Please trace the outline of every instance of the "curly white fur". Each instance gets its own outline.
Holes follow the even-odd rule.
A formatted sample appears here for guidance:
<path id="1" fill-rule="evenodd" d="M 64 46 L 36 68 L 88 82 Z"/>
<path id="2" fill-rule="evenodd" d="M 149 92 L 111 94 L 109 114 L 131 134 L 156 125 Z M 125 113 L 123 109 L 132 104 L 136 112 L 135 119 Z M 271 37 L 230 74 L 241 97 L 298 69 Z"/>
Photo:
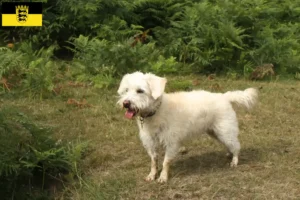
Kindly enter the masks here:
<path id="1" fill-rule="evenodd" d="M 236 114 L 231 104 L 234 103 L 241 105 L 249 109 L 255 105 L 257 98 L 257 90 L 253 88 L 246 89 L 245 91 L 232 91 L 224 93 L 213 93 L 201 90 L 188 92 L 180 92 L 165 94 L 164 90 L 167 80 L 149 73 L 145 74 L 140 72 L 124 75 L 118 90 L 120 97 L 118 103 L 121 107 L 125 100 L 130 102 L 130 109 L 135 110 L 137 116 L 147 116 L 148 113 L 156 113 L 149 117 L 145 117 L 142 125 L 140 120 L 137 120 L 140 132 L 139 132 L 141 140 L 148 153 L 151 158 L 151 170 L 146 179 L 148 182 L 154 180 L 157 174 L 157 147 L 162 144 L 165 148 L 165 154 L 162 171 L 157 181 L 165 183 L 168 179 L 168 173 L 170 164 L 178 152 L 182 142 L 186 139 L 203 133 L 207 133 L 218 140 L 225 145 L 233 157 L 231 163 L 232 168 L 238 164 L 238 156 L 240 149 L 240 144 L 238 138 L 239 129 Z"/>

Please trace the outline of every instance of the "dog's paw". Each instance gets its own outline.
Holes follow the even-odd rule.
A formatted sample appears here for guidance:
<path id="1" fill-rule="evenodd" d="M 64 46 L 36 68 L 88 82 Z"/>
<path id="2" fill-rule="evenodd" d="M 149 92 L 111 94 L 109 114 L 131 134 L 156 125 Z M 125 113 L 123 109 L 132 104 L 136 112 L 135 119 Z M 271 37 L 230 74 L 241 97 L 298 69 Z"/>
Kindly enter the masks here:
<path id="1" fill-rule="evenodd" d="M 155 174 L 151 174 L 151 172 L 145 179 L 145 181 L 150 182 L 150 181 L 154 181 L 155 179 Z"/>
<path id="2" fill-rule="evenodd" d="M 157 182 L 160 183 L 166 183 L 168 181 L 168 177 L 163 175 L 162 175 L 158 178 Z"/>
<path id="3" fill-rule="evenodd" d="M 230 163 L 230 167 L 235 168 L 233 167 L 237 167 L 237 164 L 236 164 L 232 162 Z"/>
<path id="4" fill-rule="evenodd" d="M 238 162 L 238 158 L 237 157 L 233 157 L 231 164 L 230 162 L 230 167 L 237 167 Z"/>

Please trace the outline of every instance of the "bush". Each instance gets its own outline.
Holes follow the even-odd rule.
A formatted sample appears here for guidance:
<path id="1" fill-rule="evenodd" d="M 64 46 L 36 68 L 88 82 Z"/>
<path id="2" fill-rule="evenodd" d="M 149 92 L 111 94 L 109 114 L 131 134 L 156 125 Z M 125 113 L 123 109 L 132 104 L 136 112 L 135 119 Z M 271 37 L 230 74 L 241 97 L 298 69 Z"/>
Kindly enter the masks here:
<path id="1" fill-rule="evenodd" d="M 128 72 L 137 70 L 144 71 L 152 71 L 158 73 L 171 73 L 176 71 L 178 64 L 173 56 L 166 60 L 162 55 L 159 55 L 159 51 L 155 48 L 155 43 L 142 44 L 138 44 L 132 48 L 129 41 L 117 42 L 110 42 L 104 39 L 91 38 L 81 35 L 77 38 L 74 38 L 72 44 L 74 47 L 74 61 L 72 64 L 73 75 L 80 81 L 89 81 L 93 82 L 95 86 L 100 88 L 108 86 L 114 83 L 114 78 L 119 77 Z"/>
<path id="2" fill-rule="evenodd" d="M 49 96 L 53 91 L 56 81 L 57 83 L 60 79 L 59 75 L 63 72 L 58 70 L 61 68 L 63 62 L 58 62 L 53 58 L 53 53 L 57 47 L 55 44 L 47 48 L 42 48 L 38 50 L 34 50 L 31 42 L 24 42 L 14 50 L 4 47 L 0 48 L 1 53 L 0 56 L 0 79 L 4 78 L 8 79 L 8 82 L 13 82 L 13 85 L 18 87 L 28 92 L 31 97 L 38 97 Z"/>
<path id="3" fill-rule="evenodd" d="M 76 77 L 79 73 L 81 79 L 95 82 L 89 77 L 94 76 L 98 86 L 110 84 L 112 77 L 117 77 L 131 71 L 138 70 L 153 70 L 157 73 L 164 73 L 177 71 L 177 73 L 225 73 L 234 71 L 241 75 L 250 70 L 265 63 L 274 63 L 276 73 L 295 73 L 300 71 L 299 67 L 300 59 L 298 53 L 300 49 L 299 35 L 300 25 L 299 20 L 300 14 L 298 1 L 279 1 L 245 0 L 239 1 L 207 0 L 197 1 L 169 0 L 165 1 L 149 0 L 119 1 L 115 0 L 109 1 L 95 0 L 87 2 L 82 0 L 75 1 L 71 0 L 44 1 L 44 27 L 30 28 L 4 28 L 0 32 L 5 41 L 16 44 L 30 41 L 34 51 L 57 44 L 59 48 L 53 50 L 53 55 L 62 58 L 74 58 L 73 66 Z M 182 67 L 172 69 L 167 70 L 163 67 L 159 67 L 159 72 L 157 67 L 148 67 L 160 56 L 167 60 L 173 57 Z M 144 39 L 136 45 L 132 45 L 138 34 L 148 32 Z M 108 74 L 107 68 L 115 69 Z M 44 88 L 52 88 L 51 83 Z"/>
<path id="4" fill-rule="evenodd" d="M 68 173 L 75 175 L 79 175 L 76 168 L 76 164 L 79 160 L 83 152 L 84 144 L 68 144 L 60 143 L 53 138 L 53 132 L 50 128 L 39 125 L 30 120 L 27 116 L 13 108 L 6 108 L 0 107 L 0 139 L 1 143 L 0 148 L 0 191 L 2 199 L 14 199 L 21 195 L 22 199 L 31 199 L 37 194 L 41 194 L 46 191 L 46 187 L 51 181 L 55 180 L 59 183 L 63 181 L 63 175 Z"/>

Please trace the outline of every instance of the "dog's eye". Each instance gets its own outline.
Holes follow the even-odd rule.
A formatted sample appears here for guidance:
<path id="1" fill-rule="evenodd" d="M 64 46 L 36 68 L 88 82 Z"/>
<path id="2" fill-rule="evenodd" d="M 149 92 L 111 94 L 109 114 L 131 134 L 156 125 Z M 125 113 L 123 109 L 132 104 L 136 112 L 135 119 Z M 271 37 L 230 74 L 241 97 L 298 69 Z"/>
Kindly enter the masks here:
<path id="1" fill-rule="evenodd" d="M 140 89 L 139 90 L 138 88 L 137 93 L 144 93 L 144 90 Z"/>
<path id="2" fill-rule="evenodd" d="M 126 87 L 125 92 L 128 92 L 128 88 L 127 89 Z"/>

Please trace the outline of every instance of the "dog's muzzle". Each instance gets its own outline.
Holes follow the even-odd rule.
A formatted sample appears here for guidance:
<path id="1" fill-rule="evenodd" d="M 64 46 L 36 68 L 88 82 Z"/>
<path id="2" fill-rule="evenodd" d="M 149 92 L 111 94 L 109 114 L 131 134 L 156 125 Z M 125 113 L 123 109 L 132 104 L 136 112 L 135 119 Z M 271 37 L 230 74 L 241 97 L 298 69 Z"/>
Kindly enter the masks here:
<path id="1" fill-rule="evenodd" d="M 123 107 L 127 109 L 125 115 L 126 118 L 131 119 L 138 113 L 138 109 L 133 108 L 131 102 L 127 100 L 126 99 L 123 103 Z"/>

